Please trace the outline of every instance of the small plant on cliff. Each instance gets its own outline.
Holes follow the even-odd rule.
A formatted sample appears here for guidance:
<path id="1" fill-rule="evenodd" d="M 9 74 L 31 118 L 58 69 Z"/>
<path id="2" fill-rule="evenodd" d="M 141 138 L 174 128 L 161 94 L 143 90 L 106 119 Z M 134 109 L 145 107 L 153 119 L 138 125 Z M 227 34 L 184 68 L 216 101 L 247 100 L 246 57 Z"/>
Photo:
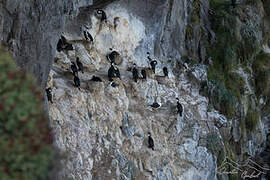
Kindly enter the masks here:
<path id="1" fill-rule="evenodd" d="M 40 91 L 34 84 L 35 83 L 33 78 L 25 72 L 16 69 L 16 67 L 9 55 L 0 49 L 0 128 L 0 177 L 5 180 L 26 179 L 28 180 L 33 179 L 48 179 L 48 176 L 51 165 L 52 149 L 52 140 L 47 120 L 42 109 L 42 97 Z"/>

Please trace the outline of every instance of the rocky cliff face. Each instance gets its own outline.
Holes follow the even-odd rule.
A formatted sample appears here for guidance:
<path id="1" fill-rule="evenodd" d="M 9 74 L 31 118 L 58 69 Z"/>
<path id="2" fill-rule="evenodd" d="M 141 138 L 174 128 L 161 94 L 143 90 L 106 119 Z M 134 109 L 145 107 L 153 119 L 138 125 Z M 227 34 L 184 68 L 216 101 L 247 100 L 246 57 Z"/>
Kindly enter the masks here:
<path id="1" fill-rule="evenodd" d="M 227 157 L 240 164 L 250 157 L 256 157 L 262 152 L 263 157 L 269 157 L 265 150 L 267 142 L 265 125 L 269 124 L 269 88 L 261 88 L 269 82 L 269 34 L 268 1 L 237 1 L 234 8 L 229 1 L 170 0 L 146 1 L 142 0 L 136 1 L 126 0 L 112 2 L 94 1 L 66 2 L 58 1 L 46 4 L 42 3 L 9 1 L 1 3 L 1 25 L 2 42 L 12 50 L 19 66 L 26 68 L 36 75 L 40 84 L 52 88 L 53 102 L 49 104 L 50 122 L 55 132 L 55 145 L 68 157 L 60 163 L 64 166 L 56 178 L 89 179 L 218 179 L 237 178 L 237 172 L 228 176 L 222 168 Z M 121 79 L 113 79 L 117 86 L 113 87 L 108 80 L 107 73 L 110 64 L 106 56 L 111 52 L 110 48 L 119 52 L 121 59 L 117 65 L 121 74 Z M 75 61 L 78 56 L 84 65 L 84 73 L 78 72 L 81 83 L 80 90 L 74 86 L 73 77 L 70 68 L 70 63 Z M 134 83 L 130 69 L 135 62 L 138 69 L 147 69 L 147 79 Z M 55 48 L 61 33 L 73 46 L 75 50 L 58 52 Z M 150 68 L 146 52 L 150 52 L 150 57 L 158 62 L 155 75 Z M 101 8 L 107 13 L 107 22 L 101 22 L 95 8 Z M 176 111 L 176 96 L 184 108 L 182 117 Z M 154 150 L 148 148 L 148 132 L 150 132 L 155 144 Z M 93 42 L 86 41 L 83 34 L 85 29 L 93 36 Z M 162 107 L 155 109 L 149 106 L 155 102 L 159 103 Z M 168 77 L 164 77 L 163 67 L 167 67 L 169 71 Z M 101 77 L 102 82 L 91 81 L 93 76 Z M 226 164 L 225 169 L 229 171 L 236 167 Z M 239 178 L 243 171 L 238 171 Z M 262 167 L 268 165 L 266 160 Z"/>
<path id="2" fill-rule="evenodd" d="M 15 59 L 19 67 L 27 70 L 35 75 L 39 84 L 44 87 L 46 84 L 49 72 L 51 68 L 53 58 L 55 54 L 56 44 L 64 25 L 68 19 L 75 17 L 78 13 L 80 7 L 88 6 L 92 4 L 92 0 L 74 1 L 65 1 L 59 0 L 41 1 L 31 0 L 26 2 L 22 2 L 17 0 L 0 1 L 0 25 L 1 23 L 0 32 L 1 44 L 7 46 L 12 50 Z"/>

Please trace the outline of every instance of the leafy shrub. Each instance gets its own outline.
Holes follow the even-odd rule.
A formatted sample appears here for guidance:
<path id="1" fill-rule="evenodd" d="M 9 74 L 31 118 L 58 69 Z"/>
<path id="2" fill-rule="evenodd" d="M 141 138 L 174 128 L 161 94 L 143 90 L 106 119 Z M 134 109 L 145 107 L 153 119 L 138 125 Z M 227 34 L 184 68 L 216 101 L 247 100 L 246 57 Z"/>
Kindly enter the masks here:
<path id="1" fill-rule="evenodd" d="M 25 179 L 29 180 L 34 179 L 48 179 L 48 176 L 51 165 L 52 153 L 52 138 L 46 117 L 43 111 L 42 104 L 43 106 L 42 97 L 39 89 L 34 85 L 35 83 L 34 79 L 24 71 L 17 70 L 15 64 L 7 53 L 0 49 L 0 128 L 0 178 L 6 180 Z"/>

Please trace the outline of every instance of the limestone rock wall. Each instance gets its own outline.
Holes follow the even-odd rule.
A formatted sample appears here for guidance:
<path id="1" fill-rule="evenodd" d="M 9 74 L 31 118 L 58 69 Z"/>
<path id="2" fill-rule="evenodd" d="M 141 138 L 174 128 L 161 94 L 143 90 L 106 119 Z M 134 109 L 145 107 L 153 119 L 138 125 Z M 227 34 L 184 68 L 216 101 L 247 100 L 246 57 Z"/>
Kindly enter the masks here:
<path id="1" fill-rule="evenodd" d="M 242 66 L 243 60 L 250 64 L 257 59 L 258 54 L 264 47 L 264 53 L 269 54 L 269 33 L 267 1 L 250 1 L 246 0 L 236 1 L 237 9 L 231 8 L 229 0 L 216 1 L 212 0 L 129 0 L 107 1 L 99 0 L 63 1 L 59 0 L 51 1 L 28 0 L 23 2 L 16 0 L 2 0 L 0 4 L 0 34 L 1 44 L 11 51 L 19 67 L 34 73 L 41 88 L 52 87 L 53 103 L 45 103 L 49 110 L 50 122 L 55 134 L 55 144 L 66 157 L 61 162 L 63 167 L 55 179 L 188 179 L 227 179 L 227 175 L 217 176 L 217 169 L 226 155 L 239 162 L 248 156 L 255 156 L 265 149 L 266 139 L 264 122 L 269 122 L 269 96 L 265 90 L 261 96 L 256 90 L 258 84 L 255 80 L 260 78 L 249 68 Z M 225 72 L 219 69 L 212 70 L 223 58 L 234 66 L 233 72 L 235 77 L 240 75 L 242 86 L 230 85 L 236 93 L 242 93 L 235 109 L 236 115 L 225 114 L 230 107 L 224 109 L 219 101 L 230 91 L 225 91 L 212 81 L 214 71 L 217 76 Z M 116 79 L 117 87 L 112 87 L 107 77 L 107 71 L 110 65 L 106 57 L 111 48 L 119 52 L 123 61 L 119 66 L 122 80 Z M 81 81 L 81 91 L 74 87 L 70 64 L 78 56 L 85 66 L 85 74 L 79 73 Z M 244 131 L 244 123 L 250 107 L 256 110 L 258 117 L 252 131 Z M 140 80 L 135 83 L 129 70 L 133 63 L 137 64 L 139 70 L 147 69 L 147 80 Z M 64 35 L 69 42 L 73 44 L 75 50 L 56 52 L 56 46 L 60 35 Z M 149 64 L 145 52 L 150 52 L 150 56 L 158 62 L 155 75 L 148 70 Z M 103 8 L 107 14 L 108 22 L 103 24 L 95 12 L 96 8 Z M 182 118 L 176 112 L 176 96 L 185 108 Z M 149 131 L 155 142 L 155 151 L 148 148 L 147 137 Z M 94 38 L 93 44 L 84 40 L 83 30 L 87 30 Z M 159 109 L 154 109 L 149 106 L 155 101 L 162 105 Z M 104 82 L 91 82 L 93 75 L 100 77 Z M 169 71 L 169 76 L 165 78 L 162 69 L 165 65 Z M 207 85 L 209 93 L 205 97 L 201 87 Z M 262 67 L 265 72 L 269 66 L 265 63 Z M 266 152 L 262 157 L 270 157 Z M 228 69 L 226 63 L 222 68 Z"/>
<path id="2" fill-rule="evenodd" d="M 74 1 L 51 0 L 47 1 L 37 0 L 22 1 L 16 0 L 0 1 L 0 40 L 2 44 L 8 47 L 12 52 L 19 67 L 27 70 L 35 75 L 39 84 L 44 87 L 46 84 L 52 62 L 55 52 L 57 42 L 64 25 L 69 18 L 72 18 L 77 15 L 81 6 L 88 6 L 92 5 L 92 0 Z"/>
<path id="3" fill-rule="evenodd" d="M 178 9 L 182 5 L 187 6 L 187 1 L 179 1 L 168 4 L 164 1 L 158 1 L 153 8 L 141 8 L 144 6 L 148 7 L 149 2 L 141 1 L 136 8 L 133 3 L 121 1 L 109 4 L 104 9 L 108 17 L 108 23 L 101 23 L 95 13 L 86 11 L 83 17 L 89 16 L 85 22 L 69 22 L 64 35 L 75 47 L 75 51 L 56 53 L 56 55 L 47 86 L 52 88 L 54 104 L 50 104 L 50 115 L 51 123 L 55 130 L 56 144 L 62 151 L 67 153 L 68 159 L 63 161 L 64 169 L 60 172 L 59 177 L 70 177 L 74 179 L 206 179 L 216 179 L 216 159 L 206 147 L 206 143 L 199 140 L 207 135 L 214 126 L 214 117 L 207 123 L 208 115 L 207 109 L 208 100 L 199 94 L 200 82 L 207 78 L 205 66 L 190 67 L 190 69 L 177 68 L 176 62 L 184 48 L 184 32 L 187 15 L 184 8 Z M 105 56 L 110 52 L 109 47 L 119 51 L 123 60 L 119 67 L 122 80 L 116 79 L 117 87 L 112 87 L 108 80 L 107 73 L 110 64 Z M 85 67 L 85 73 L 78 73 L 81 80 L 81 90 L 75 87 L 70 67 L 71 62 L 76 60 L 76 56 L 80 58 Z M 146 68 L 148 75 L 147 80 L 139 80 L 136 84 L 132 79 L 132 74 L 128 70 L 133 64 L 137 64 L 139 70 Z M 94 39 L 93 43 L 86 42 L 80 29 L 83 25 L 87 25 Z M 158 63 L 155 74 L 151 73 L 146 55 L 147 50 L 153 59 L 157 59 Z M 183 118 L 176 113 L 176 97 L 179 97 L 180 101 L 184 108 Z M 155 150 L 148 149 L 148 132 L 150 132 L 155 142 Z M 175 32 L 169 37 L 167 28 L 161 28 L 166 24 Z M 169 76 L 165 78 L 162 70 L 165 65 L 169 70 Z M 104 82 L 90 81 L 93 75 L 100 77 Z M 149 106 L 155 102 L 161 104 L 160 109 L 154 109 Z M 173 17 L 180 14 L 179 24 L 174 24 Z M 174 15 L 165 14 L 166 8 L 172 8 Z M 169 54 L 175 54 L 173 62 L 169 60 Z M 146 16 L 151 14 L 153 18 Z"/>

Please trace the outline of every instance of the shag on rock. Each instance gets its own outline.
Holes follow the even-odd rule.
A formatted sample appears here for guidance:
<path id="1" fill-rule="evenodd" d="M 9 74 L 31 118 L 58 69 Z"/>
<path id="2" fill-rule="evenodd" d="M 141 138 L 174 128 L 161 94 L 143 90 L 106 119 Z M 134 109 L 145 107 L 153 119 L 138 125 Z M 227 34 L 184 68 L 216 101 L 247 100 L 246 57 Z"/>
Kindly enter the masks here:
<path id="1" fill-rule="evenodd" d="M 154 141 L 152 137 L 151 138 L 151 134 L 152 133 L 148 132 L 148 148 L 152 148 L 150 149 L 154 150 Z"/>

